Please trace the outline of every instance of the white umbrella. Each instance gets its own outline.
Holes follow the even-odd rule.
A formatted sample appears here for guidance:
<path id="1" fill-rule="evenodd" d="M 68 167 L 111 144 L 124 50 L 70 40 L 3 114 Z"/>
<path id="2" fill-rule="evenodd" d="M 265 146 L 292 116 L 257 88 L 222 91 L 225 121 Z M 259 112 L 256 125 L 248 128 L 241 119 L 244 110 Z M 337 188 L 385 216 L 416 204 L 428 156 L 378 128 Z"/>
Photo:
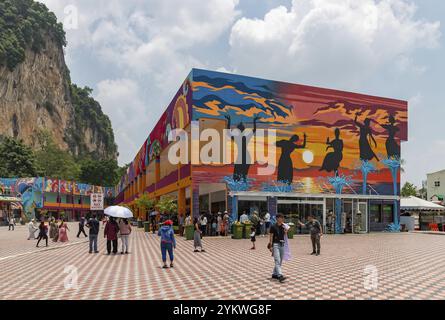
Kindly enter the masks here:
<path id="1" fill-rule="evenodd" d="M 125 207 L 119 206 L 110 206 L 105 209 L 104 212 L 106 215 L 111 216 L 117 218 L 131 218 L 134 216 L 133 215 L 132 211 Z"/>

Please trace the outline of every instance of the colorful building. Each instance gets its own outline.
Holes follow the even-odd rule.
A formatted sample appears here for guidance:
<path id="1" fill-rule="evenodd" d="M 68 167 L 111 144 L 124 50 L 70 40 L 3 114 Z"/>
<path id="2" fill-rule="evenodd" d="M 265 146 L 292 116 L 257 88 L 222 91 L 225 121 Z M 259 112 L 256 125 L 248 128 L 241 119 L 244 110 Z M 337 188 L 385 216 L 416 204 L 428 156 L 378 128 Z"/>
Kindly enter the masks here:
<path id="1" fill-rule="evenodd" d="M 84 215 L 90 211 L 90 195 L 93 193 L 103 193 L 105 198 L 105 204 L 113 204 L 115 188 L 96 186 L 53 178 L 35 177 L 37 178 L 0 178 L 0 194 L 6 199 L 15 199 L 15 201 L 10 201 L 9 207 L 4 200 L 2 213 L 3 219 L 9 215 L 13 214 L 16 218 L 24 217 L 28 220 L 34 218 L 39 219 L 42 213 L 59 218 L 62 216 L 68 220 L 78 219 L 82 215 Z"/>
<path id="2" fill-rule="evenodd" d="M 180 215 L 190 211 L 196 217 L 203 211 L 215 212 L 229 210 L 233 221 L 243 212 L 269 212 L 273 217 L 279 212 L 304 220 L 309 213 L 315 214 L 324 225 L 336 232 L 365 232 L 383 230 L 389 226 L 397 228 L 400 214 L 400 143 L 407 140 L 407 102 L 398 100 L 216 72 L 193 69 L 140 149 L 117 188 L 116 202 L 134 206 L 134 200 L 144 192 L 154 199 L 170 196 L 177 198 Z M 187 132 L 188 160 L 178 164 L 172 164 L 168 151 L 178 143 L 168 141 L 169 132 L 179 128 Z M 215 129 L 222 138 L 228 134 L 223 129 L 237 129 L 245 136 L 237 143 L 231 143 L 231 138 L 220 141 L 219 148 L 209 147 L 209 142 L 215 139 L 213 133 L 205 133 L 205 129 Z M 239 159 L 237 164 L 229 163 L 222 157 L 228 151 L 233 152 L 232 159 Z M 264 163 L 261 154 L 275 160 Z M 212 161 L 202 161 L 202 153 L 210 157 Z M 147 214 L 139 212 L 142 219 Z M 194 143 L 199 136 L 202 141 Z"/>

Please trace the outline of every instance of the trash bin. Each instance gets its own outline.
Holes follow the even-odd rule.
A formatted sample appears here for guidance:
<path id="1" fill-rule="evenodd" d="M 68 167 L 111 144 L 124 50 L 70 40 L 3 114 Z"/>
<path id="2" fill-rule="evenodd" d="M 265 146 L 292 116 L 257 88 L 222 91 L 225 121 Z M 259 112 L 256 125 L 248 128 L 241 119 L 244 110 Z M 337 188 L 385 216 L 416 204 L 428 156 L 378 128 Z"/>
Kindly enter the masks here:
<path id="1" fill-rule="evenodd" d="M 243 238 L 246 239 L 250 239 L 250 236 L 252 224 L 250 223 L 245 223 L 244 225 L 243 234 Z"/>
<path id="2" fill-rule="evenodd" d="M 147 232 L 147 234 L 150 230 L 150 224 L 147 220 L 146 222 L 143 222 L 144 228 L 144 232 Z"/>
<path id="3" fill-rule="evenodd" d="M 242 239 L 243 237 L 243 230 L 244 226 L 241 224 L 233 224 L 232 227 L 233 239 Z"/>
<path id="4" fill-rule="evenodd" d="M 185 228 L 185 234 L 186 240 L 193 240 L 194 238 L 194 225 L 190 224 L 191 225 L 186 225 Z"/>
<path id="5" fill-rule="evenodd" d="M 143 225 L 143 221 L 142 220 L 138 220 L 138 228 L 143 228 L 144 226 Z"/>
<path id="6" fill-rule="evenodd" d="M 290 229 L 288 231 L 288 235 L 287 233 L 288 239 L 293 239 L 294 237 L 294 235 L 296 231 L 296 226 L 294 225 L 290 225 Z"/>

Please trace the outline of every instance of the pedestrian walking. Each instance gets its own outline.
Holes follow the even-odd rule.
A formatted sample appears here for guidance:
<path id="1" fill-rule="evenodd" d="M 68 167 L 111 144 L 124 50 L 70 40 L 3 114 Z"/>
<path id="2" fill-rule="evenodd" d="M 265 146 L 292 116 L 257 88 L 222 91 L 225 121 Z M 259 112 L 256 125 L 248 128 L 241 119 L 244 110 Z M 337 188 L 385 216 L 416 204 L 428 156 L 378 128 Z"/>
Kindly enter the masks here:
<path id="1" fill-rule="evenodd" d="M 260 234 L 263 238 L 265 236 L 266 232 L 266 225 L 264 217 L 264 213 L 260 218 L 259 225 L 260 223 Z"/>
<path id="2" fill-rule="evenodd" d="M 86 225 L 88 227 L 89 231 L 89 253 L 97 253 L 99 252 L 97 248 L 98 237 L 100 225 L 99 220 L 98 222 L 97 217 L 94 213 L 92 217 L 91 217 Z"/>
<path id="3" fill-rule="evenodd" d="M 157 222 L 156 220 L 158 213 L 155 209 L 150 213 L 150 223 L 153 235 L 154 234 L 155 234 L 157 227 Z"/>
<path id="4" fill-rule="evenodd" d="M 44 221 L 41 221 L 39 228 L 39 232 L 38 239 L 36 246 L 37 247 L 39 247 L 39 244 L 42 239 L 45 239 L 46 243 L 46 247 L 48 247 L 48 234 L 47 236 L 48 231 L 48 227 L 46 226 Z"/>
<path id="5" fill-rule="evenodd" d="M 224 212 L 223 221 L 223 235 L 226 236 L 228 235 L 229 225 L 230 219 L 229 215 L 227 211 Z"/>
<path id="6" fill-rule="evenodd" d="M 69 229 L 66 222 L 63 219 L 59 227 L 59 234 L 58 241 L 63 242 L 67 242 L 68 240 L 68 233 Z"/>
<path id="7" fill-rule="evenodd" d="M 252 244 L 252 246 L 251 250 L 255 250 L 256 248 L 255 249 L 256 235 L 256 228 L 253 226 L 252 225 L 250 232 L 251 230 L 250 236 Z"/>
<path id="8" fill-rule="evenodd" d="M 271 217 L 269 212 L 266 212 L 266 213 L 264 217 L 266 231 L 266 235 L 269 234 L 271 225 Z"/>
<path id="9" fill-rule="evenodd" d="M 79 223 L 79 229 L 77 234 L 77 238 L 79 238 L 80 234 L 83 233 L 85 237 L 88 237 L 86 233 L 84 228 L 85 226 L 85 217 L 81 217 Z"/>
<path id="10" fill-rule="evenodd" d="M 13 232 L 15 228 L 15 221 L 13 216 L 10 216 L 9 219 L 8 231 L 12 230 L 11 229 L 11 227 Z"/>
<path id="11" fill-rule="evenodd" d="M 184 234 L 185 224 L 185 218 L 183 214 L 180 214 L 178 219 L 179 231 L 179 235 L 181 238 Z"/>
<path id="12" fill-rule="evenodd" d="M 107 254 L 110 255 L 112 251 L 114 255 L 115 253 L 116 255 L 118 248 L 118 240 L 117 235 L 119 231 L 119 227 L 117 223 L 114 218 L 115 217 L 109 217 L 109 219 L 105 226 L 104 232 L 104 236 L 107 240 Z"/>
<path id="13" fill-rule="evenodd" d="M 27 240 L 36 239 L 35 233 L 40 229 L 35 225 L 35 219 L 33 219 L 28 223 L 28 227 L 29 235 Z"/>
<path id="14" fill-rule="evenodd" d="M 129 224 L 128 219 L 125 218 L 120 221 L 119 225 L 119 229 L 122 246 L 121 254 L 129 254 L 129 238 L 132 231 L 131 225 Z"/>
<path id="15" fill-rule="evenodd" d="M 195 218 L 194 221 L 194 252 L 199 252 L 198 248 L 200 248 L 200 252 L 205 252 L 205 251 L 202 247 L 202 240 L 201 242 L 202 232 L 203 232 L 199 223 L 198 218 Z"/>
<path id="16" fill-rule="evenodd" d="M 207 225 L 208 221 L 206 216 L 204 215 L 206 214 L 202 214 L 201 217 L 200 222 L 201 232 L 202 230 L 201 236 L 207 235 L 206 233 L 207 229 Z"/>
<path id="17" fill-rule="evenodd" d="M 49 237 L 50 239 L 54 239 L 55 238 L 57 233 L 58 233 L 58 227 L 54 217 L 51 217 L 50 222 L 49 233 Z"/>
<path id="18" fill-rule="evenodd" d="M 322 227 L 319 221 L 315 219 L 314 215 L 309 215 L 308 217 L 308 221 L 305 225 L 299 221 L 300 226 L 308 228 L 310 232 L 311 239 L 312 245 L 312 250 L 313 248 L 311 255 L 316 255 L 316 256 L 320 255 L 320 239 L 322 235 L 323 231 L 322 232 Z"/>
<path id="19" fill-rule="evenodd" d="M 284 224 L 284 217 L 282 213 L 278 213 L 276 217 L 277 221 L 270 229 L 270 238 L 268 246 L 268 249 L 271 250 L 274 260 L 275 265 L 273 270 L 272 279 L 277 279 L 282 283 L 285 279 L 282 273 L 282 263 L 284 256 L 285 237 L 287 233 Z"/>
<path id="20" fill-rule="evenodd" d="M 174 250 L 176 247 L 176 243 L 174 235 L 174 231 L 172 227 L 173 223 L 172 220 L 168 220 L 163 223 L 159 230 L 158 234 L 161 238 L 161 243 L 160 245 L 163 264 L 163 268 L 168 268 L 166 261 L 167 261 L 167 251 L 169 256 L 170 262 L 170 267 L 173 268 L 174 254 Z"/>
<path id="21" fill-rule="evenodd" d="M 223 221 L 222 214 L 221 212 L 218 212 L 217 217 L 217 235 L 220 236 L 224 233 L 223 225 Z"/>

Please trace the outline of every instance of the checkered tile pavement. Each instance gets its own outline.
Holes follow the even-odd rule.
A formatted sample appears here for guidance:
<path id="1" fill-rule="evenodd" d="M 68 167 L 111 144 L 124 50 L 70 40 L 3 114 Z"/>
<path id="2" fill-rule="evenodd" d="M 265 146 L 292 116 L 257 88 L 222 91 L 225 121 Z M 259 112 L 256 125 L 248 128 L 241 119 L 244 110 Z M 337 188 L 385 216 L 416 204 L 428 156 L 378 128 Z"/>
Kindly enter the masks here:
<path id="1" fill-rule="evenodd" d="M 157 235 L 145 234 L 140 228 L 131 234 L 130 255 L 105 255 L 105 240 L 100 238 L 100 254 L 88 254 L 88 245 L 84 241 L 38 252 L 24 253 L 18 248 L 19 255 L 3 255 L 0 259 L 0 269 L 12 276 L 3 277 L 0 283 L 0 299 L 192 299 L 234 299 L 238 300 L 265 299 L 445 299 L 445 259 L 442 253 L 445 243 L 445 236 L 416 234 L 325 235 L 322 240 L 322 255 L 317 257 L 309 255 L 311 248 L 308 236 L 298 236 L 290 240 L 292 260 L 283 264 L 283 272 L 289 278 L 282 284 L 270 278 L 273 267 L 273 259 L 266 248 L 267 238 L 257 237 L 257 250 L 250 250 L 250 240 L 235 240 L 219 237 L 203 239 L 206 253 L 193 253 L 193 242 L 178 238 L 175 254 L 175 267 L 171 269 L 161 269 L 159 242 Z M 64 285 L 67 275 L 64 271 L 71 266 L 77 268 L 77 288 L 65 289 Z M 16 244 L 13 239 L 20 233 L 7 233 L 7 229 L 0 229 L 0 247 L 3 251 L 8 244 Z M 376 269 L 378 276 L 377 288 L 365 286 L 367 274 L 365 270 L 369 266 Z"/>

